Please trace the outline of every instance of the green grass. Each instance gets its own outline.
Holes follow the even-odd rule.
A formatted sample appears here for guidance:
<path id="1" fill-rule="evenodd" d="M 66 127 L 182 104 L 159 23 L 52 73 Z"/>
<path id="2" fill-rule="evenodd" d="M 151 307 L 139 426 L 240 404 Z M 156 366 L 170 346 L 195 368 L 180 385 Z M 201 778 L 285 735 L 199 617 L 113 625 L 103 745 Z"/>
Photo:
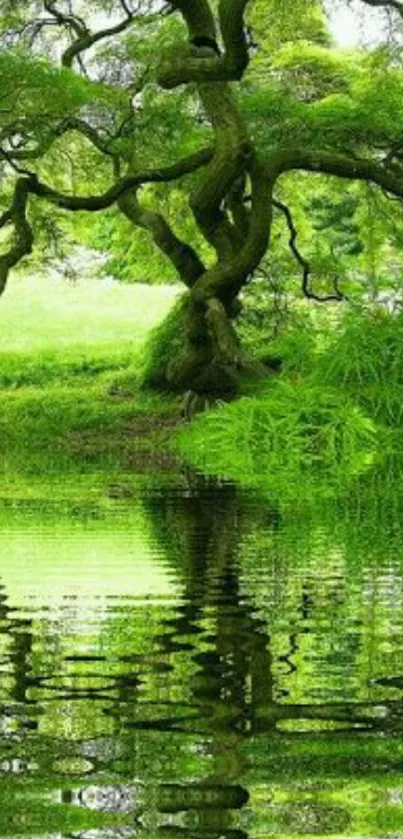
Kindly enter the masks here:
<path id="1" fill-rule="evenodd" d="M 357 475 L 371 463 L 377 447 L 377 428 L 352 400 L 334 390 L 315 384 L 311 380 L 293 382 L 279 378 L 263 388 L 253 396 L 246 396 L 233 403 L 219 405 L 215 410 L 197 416 L 191 425 L 183 428 L 176 439 L 179 453 L 203 471 L 248 487 L 267 491 L 273 499 L 292 501 L 301 500 L 317 493 L 331 496 L 340 484 L 344 484 Z"/>
<path id="2" fill-rule="evenodd" d="M 60 497 L 84 498 L 94 490 L 96 496 L 102 498 L 112 479 L 119 482 L 124 474 L 135 472 L 135 457 L 149 453 L 165 444 L 170 421 L 175 422 L 178 412 L 177 400 L 141 392 L 136 384 L 141 349 L 150 331 L 169 313 L 178 292 L 171 287 L 109 285 L 101 280 L 85 280 L 73 284 L 46 276 L 23 277 L 16 276 L 0 301 L 0 382 L 1 498 L 51 497 L 54 492 Z"/>
<path id="3" fill-rule="evenodd" d="M 18 275 L 12 278 L 0 304 L 0 352 L 13 353 L 50 352 L 61 353 L 67 348 L 96 348 L 101 352 L 114 345 L 140 345 L 149 330 L 159 322 L 169 310 L 178 293 L 177 287 L 162 286 L 110 284 L 100 279 L 93 280 L 87 279 L 75 283 L 46 276 L 32 276 L 26 277 Z"/>
<path id="4" fill-rule="evenodd" d="M 149 331 L 159 323 L 169 311 L 177 295 L 177 289 L 170 286 L 156 287 L 140 284 L 131 286 L 107 283 L 101 280 L 85 280 L 75 283 L 46 276 L 23 277 L 17 276 L 11 282 L 0 302 L 0 387 L 19 387 L 25 385 L 46 385 L 52 380 L 67 380 L 81 376 L 87 379 L 108 371 L 119 370 L 134 363 L 138 351 Z"/>

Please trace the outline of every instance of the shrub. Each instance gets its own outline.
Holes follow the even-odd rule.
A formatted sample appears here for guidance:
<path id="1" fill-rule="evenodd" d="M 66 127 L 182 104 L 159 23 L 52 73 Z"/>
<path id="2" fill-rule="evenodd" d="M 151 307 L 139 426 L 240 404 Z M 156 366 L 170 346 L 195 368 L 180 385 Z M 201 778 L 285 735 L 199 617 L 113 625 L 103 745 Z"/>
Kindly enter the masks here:
<path id="1" fill-rule="evenodd" d="M 318 381 L 323 381 L 329 386 L 344 390 L 355 398 L 363 408 L 377 419 L 391 425 L 400 425 L 403 417 L 403 313 L 393 314 L 378 309 L 371 312 L 356 314 L 350 312 L 342 321 L 339 328 L 334 333 L 330 344 L 318 363 L 316 377 Z"/>
<path id="2" fill-rule="evenodd" d="M 179 450 L 198 467 L 227 479 L 239 480 L 244 485 L 280 490 L 288 496 L 297 495 L 318 478 L 324 478 L 330 490 L 332 482 L 342 480 L 360 471 L 369 463 L 375 451 L 377 434 L 374 424 L 353 402 L 337 392 L 306 381 L 296 384 L 279 380 L 273 385 L 271 394 L 263 397 L 246 397 L 228 405 L 222 405 L 209 413 L 198 416 L 191 426 L 182 431 L 179 437 Z"/>

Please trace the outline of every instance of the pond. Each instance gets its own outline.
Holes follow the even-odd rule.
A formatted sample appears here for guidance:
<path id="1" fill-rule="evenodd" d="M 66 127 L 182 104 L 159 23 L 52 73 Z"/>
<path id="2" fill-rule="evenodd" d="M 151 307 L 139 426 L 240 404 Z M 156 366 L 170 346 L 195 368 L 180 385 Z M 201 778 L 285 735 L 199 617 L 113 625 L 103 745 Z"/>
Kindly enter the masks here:
<path id="1" fill-rule="evenodd" d="M 111 839 L 168 836 L 207 839 L 278 836 L 403 837 L 403 542 L 398 524 L 400 511 L 387 509 L 386 518 L 355 507 L 328 506 L 312 511 L 281 511 L 259 496 L 197 479 L 171 487 L 142 489 L 131 499 L 115 499 L 103 507 L 27 502 L 1 505 L 0 628 L 0 837 Z"/>

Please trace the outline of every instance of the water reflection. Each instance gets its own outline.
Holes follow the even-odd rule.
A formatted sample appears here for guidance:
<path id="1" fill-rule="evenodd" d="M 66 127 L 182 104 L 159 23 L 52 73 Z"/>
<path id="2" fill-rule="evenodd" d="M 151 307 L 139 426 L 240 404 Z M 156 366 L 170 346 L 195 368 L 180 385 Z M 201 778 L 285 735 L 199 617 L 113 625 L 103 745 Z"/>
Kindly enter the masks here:
<path id="1" fill-rule="evenodd" d="M 117 501 L 97 516 L 69 516 L 56 509 L 1 511 L 0 640 L 0 835 L 7 837 L 82 837 L 86 839 L 166 835 L 209 839 L 270 836 L 399 836 L 403 831 L 403 595 L 402 544 L 394 534 L 379 533 L 382 544 L 369 542 L 364 527 L 362 542 L 351 515 L 343 522 L 338 511 L 314 519 L 279 513 L 259 498 L 243 496 L 232 487 L 190 482 L 186 489 L 146 493 L 129 508 Z"/>

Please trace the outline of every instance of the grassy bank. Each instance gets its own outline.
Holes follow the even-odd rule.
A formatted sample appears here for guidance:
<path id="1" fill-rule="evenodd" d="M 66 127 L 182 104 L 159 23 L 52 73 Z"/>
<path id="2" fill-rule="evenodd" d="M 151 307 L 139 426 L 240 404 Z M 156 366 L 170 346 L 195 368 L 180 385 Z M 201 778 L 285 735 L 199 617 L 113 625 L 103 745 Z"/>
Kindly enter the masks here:
<path id="1" fill-rule="evenodd" d="M 396 485 L 396 455 L 402 451 L 403 429 L 403 314 L 386 312 L 374 307 L 369 311 L 355 311 L 347 307 L 337 315 L 323 307 L 320 312 L 311 307 L 302 318 L 292 319 L 275 341 L 260 350 L 284 359 L 281 374 L 254 389 L 253 393 L 229 405 L 223 404 L 207 414 L 198 416 L 191 425 L 178 431 L 177 446 L 180 455 L 202 471 L 247 487 L 265 491 L 274 499 L 292 503 L 316 497 L 334 497 L 349 491 L 361 474 L 381 468 L 392 455 L 395 463 L 393 481 Z"/>
<path id="2" fill-rule="evenodd" d="M 310 308 L 288 323 L 275 341 L 254 349 L 263 355 L 283 358 L 282 372 L 259 383 L 245 383 L 245 395 L 232 404 L 222 404 L 185 425 L 180 422 L 179 398 L 141 389 L 138 384 L 147 337 L 172 309 L 178 290 L 167 286 L 123 285 L 88 279 L 73 283 L 50 277 L 17 277 L 0 302 L 0 390 L 1 484 L 0 499 L 53 498 L 106 501 L 132 497 L 144 477 L 145 484 L 178 478 L 178 457 L 199 470 L 246 487 L 266 491 L 274 499 L 288 503 L 312 497 L 334 497 L 381 460 L 401 448 L 403 415 L 403 315 L 374 312 L 357 314 L 347 310 L 336 318 L 334 310 Z M 150 353 L 146 360 L 151 371 L 157 362 Z M 257 337 L 249 335 L 252 352 Z"/>
<path id="3" fill-rule="evenodd" d="M 156 470 L 169 467 L 169 457 L 161 454 L 164 442 L 177 416 L 177 399 L 138 392 L 135 385 L 140 350 L 149 332 L 169 311 L 177 295 L 176 288 L 141 285 L 125 286 L 87 279 L 74 283 L 51 277 L 16 277 L 0 302 L 0 415 L 2 499 L 33 496 L 49 497 L 56 491 L 57 495 L 81 498 L 91 492 L 98 496 L 114 497 L 132 491 L 121 475 L 135 470 L 137 457 L 139 472 L 147 470 L 147 457 L 153 449 L 159 449 L 154 458 Z"/>
<path id="4" fill-rule="evenodd" d="M 134 363 L 137 352 L 149 331 L 166 315 L 178 293 L 177 288 L 171 286 L 127 285 L 89 278 L 73 282 L 54 276 L 15 276 L 0 302 L 0 352 L 1 356 L 0 387 L 18 387 L 24 385 L 48 385 L 50 380 L 75 378 L 81 374 L 87 378 L 112 369 L 120 369 Z"/>

